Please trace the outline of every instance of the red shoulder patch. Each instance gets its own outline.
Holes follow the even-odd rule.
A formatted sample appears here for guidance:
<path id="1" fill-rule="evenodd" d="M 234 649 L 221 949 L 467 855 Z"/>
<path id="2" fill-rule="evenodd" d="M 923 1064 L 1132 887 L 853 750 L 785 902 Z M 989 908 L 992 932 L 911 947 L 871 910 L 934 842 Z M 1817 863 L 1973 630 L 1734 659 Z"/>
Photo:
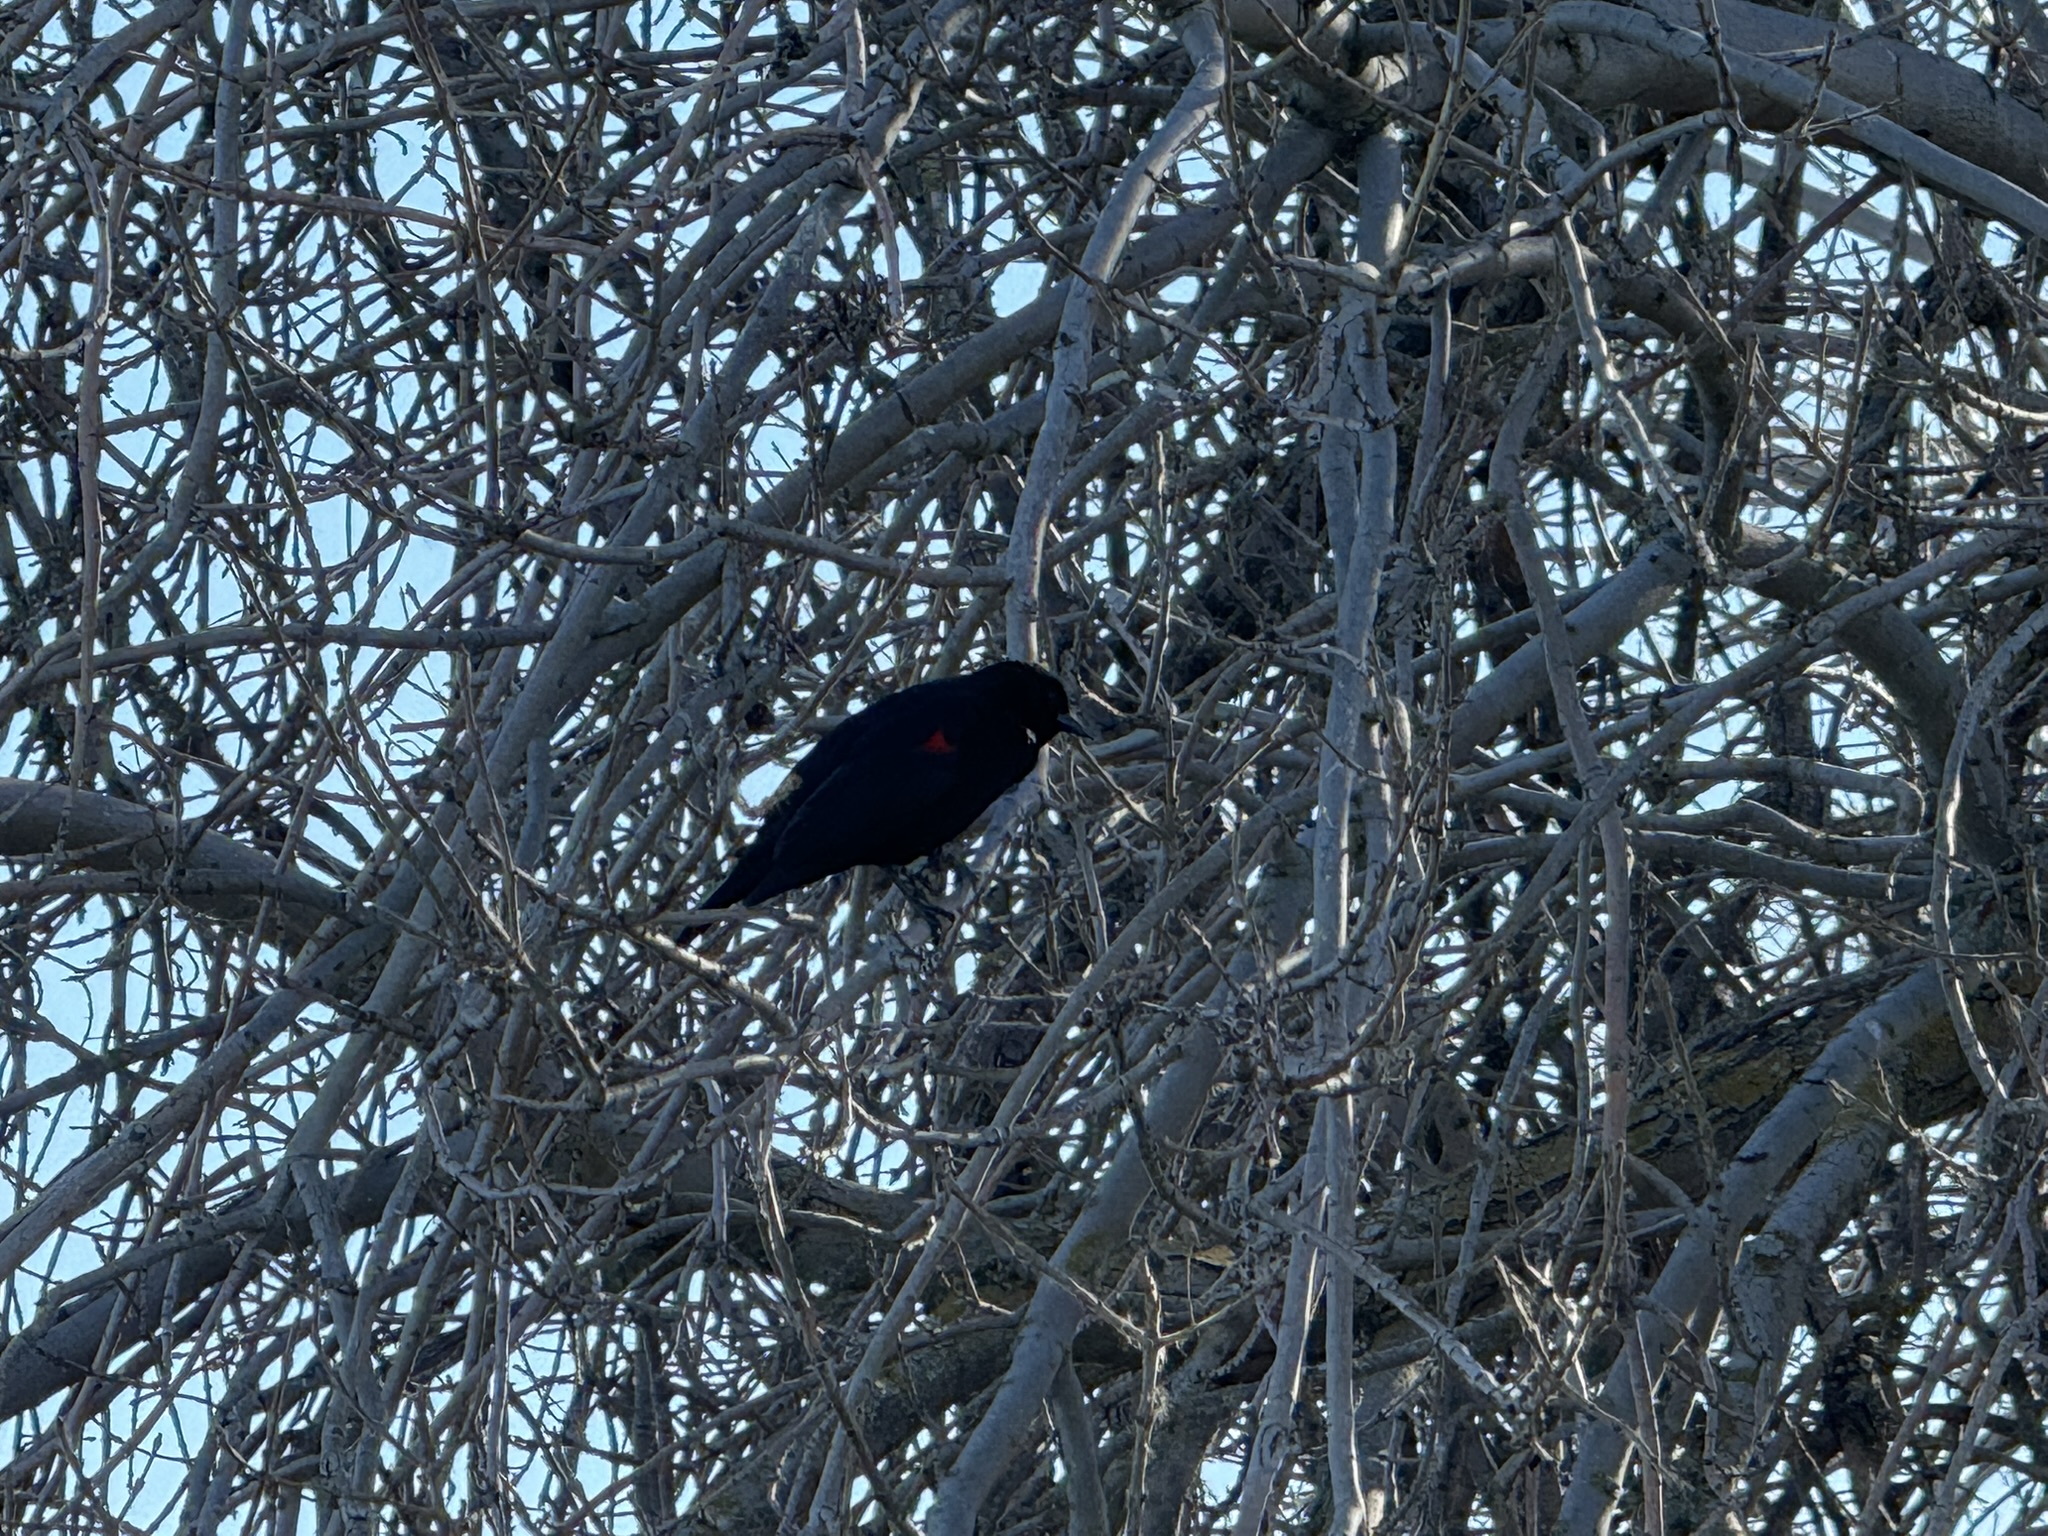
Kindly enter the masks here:
<path id="1" fill-rule="evenodd" d="M 920 745 L 919 750 L 934 754 L 951 754 L 957 751 L 956 745 L 947 736 L 942 727 L 933 731 Z"/>

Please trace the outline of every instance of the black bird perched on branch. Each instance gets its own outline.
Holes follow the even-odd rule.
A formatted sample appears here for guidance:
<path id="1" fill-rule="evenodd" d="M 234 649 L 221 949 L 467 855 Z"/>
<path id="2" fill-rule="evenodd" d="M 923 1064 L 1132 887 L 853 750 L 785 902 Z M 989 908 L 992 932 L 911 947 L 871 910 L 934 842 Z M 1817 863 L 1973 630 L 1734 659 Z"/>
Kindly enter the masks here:
<path id="1" fill-rule="evenodd" d="M 703 905 L 710 908 L 755 904 L 861 864 L 902 866 L 928 854 L 965 831 L 999 796 L 1029 775 L 1042 748 L 1062 731 L 1087 736 L 1068 714 L 1067 694 L 1057 678 L 1027 663 L 1004 660 L 966 675 L 923 683 L 885 696 L 832 729 L 799 762 L 748 847 Z"/>

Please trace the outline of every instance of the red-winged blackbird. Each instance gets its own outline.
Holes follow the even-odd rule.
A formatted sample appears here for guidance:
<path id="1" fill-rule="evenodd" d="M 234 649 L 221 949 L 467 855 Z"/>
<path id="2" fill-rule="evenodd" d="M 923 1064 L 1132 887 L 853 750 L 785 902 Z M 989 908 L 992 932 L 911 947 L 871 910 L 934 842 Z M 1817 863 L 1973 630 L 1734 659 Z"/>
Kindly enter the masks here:
<path id="1" fill-rule="evenodd" d="M 1056 677 L 1023 662 L 1003 661 L 963 676 L 922 683 L 881 698 L 831 730 L 799 761 L 757 833 L 705 905 L 712 908 L 754 904 L 861 864 L 902 866 L 932 852 L 967 829 L 1001 794 L 1030 774 L 1044 746 L 1062 731 L 1086 735 L 1068 716 L 1066 691 Z"/>

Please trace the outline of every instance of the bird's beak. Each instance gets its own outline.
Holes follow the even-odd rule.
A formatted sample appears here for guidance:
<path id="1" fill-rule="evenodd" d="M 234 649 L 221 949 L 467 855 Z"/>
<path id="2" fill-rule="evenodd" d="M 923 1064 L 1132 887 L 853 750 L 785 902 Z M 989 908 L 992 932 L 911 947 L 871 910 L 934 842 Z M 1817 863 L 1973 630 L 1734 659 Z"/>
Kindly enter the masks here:
<path id="1" fill-rule="evenodd" d="M 1056 718 L 1056 724 L 1061 731 L 1071 734 L 1084 741 L 1094 740 L 1093 734 L 1082 726 L 1069 715 L 1063 714 Z"/>

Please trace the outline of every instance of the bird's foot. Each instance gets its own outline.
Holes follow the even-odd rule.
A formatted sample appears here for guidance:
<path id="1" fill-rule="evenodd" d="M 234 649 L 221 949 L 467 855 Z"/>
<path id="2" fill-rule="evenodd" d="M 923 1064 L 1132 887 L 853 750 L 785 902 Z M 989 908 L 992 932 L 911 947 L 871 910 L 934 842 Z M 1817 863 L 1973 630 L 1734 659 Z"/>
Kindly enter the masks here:
<path id="1" fill-rule="evenodd" d="M 937 939 L 955 919 L 955 914 L 943 903 L 942 894 L 933 890 L 922 876 L 930 865 L 926 864 L 915 870 L 901 866 L 892 871 L 894 882 L 907 904 L 922 922 L 931 938 Z"/>

